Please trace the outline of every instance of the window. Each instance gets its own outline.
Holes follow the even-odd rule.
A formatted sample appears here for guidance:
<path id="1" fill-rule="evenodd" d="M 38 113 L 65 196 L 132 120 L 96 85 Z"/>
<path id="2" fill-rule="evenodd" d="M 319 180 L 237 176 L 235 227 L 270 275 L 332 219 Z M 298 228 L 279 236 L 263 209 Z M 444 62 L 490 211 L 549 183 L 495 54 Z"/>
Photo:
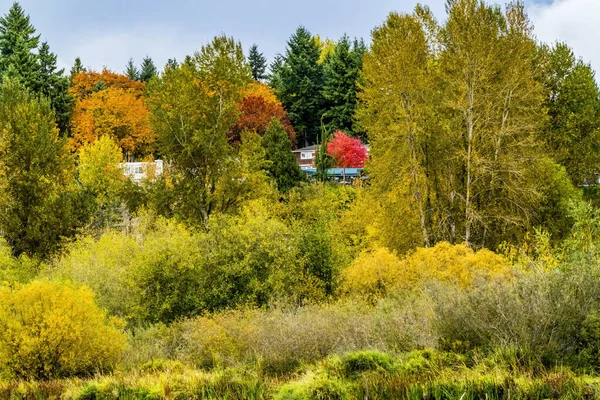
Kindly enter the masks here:
<path id="1" fill-rule="evenodd" d="M 312 160 L 313 158 L 313 153 L 311 152 L 301 152 L 301 160 Z"/>

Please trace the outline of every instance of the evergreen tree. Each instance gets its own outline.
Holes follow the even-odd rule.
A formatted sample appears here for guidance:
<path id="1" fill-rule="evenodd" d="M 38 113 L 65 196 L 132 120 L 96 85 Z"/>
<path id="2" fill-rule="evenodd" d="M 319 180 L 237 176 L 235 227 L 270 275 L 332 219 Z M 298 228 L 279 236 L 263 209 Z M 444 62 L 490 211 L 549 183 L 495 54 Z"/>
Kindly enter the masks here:
<path id="1" fill-rule="evenodd" d="M 39 74 L 36 55 L 32 52 L 38 47 L 40 35 L 35 35 L 35 29 L 30 22 L 30 17 L 25 14 L 21 6 L 15 1 L 9 11 L 4 17 L 0 18 L 0 76 L 7 73 L 13 76 L 18 76 L 22 83 L 27 87 L 33 89 L 38 84 Z"/>
<path id="2" fill-rule="evenodd" d="M 273 62 L 271 63 L 270 68 L 269 80 L 268 82 L 270 87 L 276 91 L 277 93 L 281 86 L 280 72 L 283 66 L 284 61 L 284 57 L 279 53 L 277 53 L 274 58 Z"/>
<path id="3" fill-rule="evenodd" d="M 157 70 L 151 58 L 147 56 L 143 59 L 139 75 L 139 80 L 146 83 L 150 81 L 153 78 L 157 76 Z"/>
<path id="4" fill-rule="evenodd" d="M 38 47 L 40 35 L 35 35 L 35 29 L 30 22 L 30 17 L 25 14 L 21 6 L 15 1 L 7 14 L 0 18 L 0 72 L 5 72 L 11 64 L 16 64 L 17 69 L 25 79 L 29 78 L 30 73 L 34 75 L 37 69 L 35 67 L 35 55 L 31 52 Z M 18 54 L 16 59 L 13 57 Z M 32 55 L 26 57 L 25 55 Z"/>
<path id="5" fill-rule="evenodd" d="M 250 65 L 253 79 L 257 81 L 262 81 L 267 78 L 266 71 L 267 65 L 267 61 L 263 54 L 258 52 L 258 46 L 254 43 L 249 50 L 248 61 Z"/>
<path id="6" fill-rule="evenodd" d="M 269 125 L 263 138 L 263 146 L 266 151 L 266 159 L 271 162 L 268 171 L 268 175 L 275 181 L 280 192 L 287 192 L 303 180 L 304 176 L 292 152 L 292 144 L 284 127 L 277 119 L 273 119 Z"/>
<path id="7" fill-rule="evenodd" d="M 64 69 L 57 70 L 57 56 L 51 52 L 48 44 L 45 41 L 40 47 L 38 54 L 39 74 L 39 85 L 36 91 L 50 99 L 52 109 L 54 110 L 56 122 L 61 132 L 66 132 L 68 128 L 73 101 L 72 97 L 68 94 L 68 90 L 70 82 L 68 77 L 64 76 Z"/>
<path id="8" fill-rule="evenodd" d="M 323 121 L 328 131 L 341 130 L 347 132 L 356 132 L 353 121 L 357 100 L 358 85 L 362 64 L 362 59 L 366 49 L 363 41 L 355 40 L 352 48 L 349 38 L 345 34 L 324 62 L 325 78 L 323 96 L 326 102 L 326 110 L 323 115 Z"/>
<path id="9" fill-rule="evenodd" d="M 176 59 L 174 58 L 169 58 L 166 64 L 165 69 L 170 69 L 172 70 L 177 68 L 178 67 L 178 63 Z"/>
<path id="10" fill-rule="evenodd" d="M 321 93 L 323 86 L 323 68 L 319 61 L 321 52 L 315 40 L 308 30 L 301 25 L 289 40 L 284 62 L 277 72 L 279 83 L 275 88 L 279 97 L 288 113 L 294 127 L 299 136 L 299 141 L 305 145 L 314 144 L 320 129 L 323 103 Z"/>
<path id="11" fill-rule="evenodd" d="M 86 68 L 84 67 L 80 58 L 78 57 L 77 57 L 73 66 L 71 69 L 70 73 L 71 79 L 72 80 L 74 76 L 75 75 L 82 72 L 86 72 Z"/>
<path id="12" fill-rule="evenodd" d="M 132 80 L 139 81 L 140 79 L 140 72 L 138 68 L 136 67 L 132 58 L 130 58 L 126 66 L 125 74 L 128 78 Z"/>

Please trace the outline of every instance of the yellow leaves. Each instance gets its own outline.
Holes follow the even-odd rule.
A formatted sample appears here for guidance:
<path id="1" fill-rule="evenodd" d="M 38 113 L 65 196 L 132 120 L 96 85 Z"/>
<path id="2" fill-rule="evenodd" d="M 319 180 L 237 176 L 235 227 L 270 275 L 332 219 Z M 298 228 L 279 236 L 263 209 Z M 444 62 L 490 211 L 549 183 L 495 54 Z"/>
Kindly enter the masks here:
<path id="1" fill-rule="evenodd" d="M 379 247 L 365 251 L 342 273 L 344 291 L 369 297 L 379 296 L 394 290 L 414 288 L 427 281 L 441 281 L 457 285 L 463 288 L 471 286 L 477 278 L 483 278 L 502 279 L 511 277 L 511 265 L 505 257 L 485 249 L 476 252 L 464 245 L 452 245 L 446 242 L 442 242 L 431 248 L 418 248 L 413 254 L 401 259 L 385 248 Z"/>
<path id="2" fill-rule="evenodd" d="M 106 312 L 96 306 L 92 292 L 85 287 L 77 288 L 68 284 L 38 281 L 13 290 L 6 288 L 0 289 L 0 366 L 5 368 L 17 378 L 34 379 L 45 379 L 86 374 L 114 366 L 121 356 L 126 346 L 126 337 L 119 331 L 118 327 L 107 321 Z"/>
<path id="3" fill-rule="evenodd" d="M 78 167 L 79 181 L 85 186 L 93 190 L 97 196 L 102 197 L 109 196 L 118 192 L 125 180 L 123 172 L 120 165 L 123 160 L 123 156 L 119 147 L 107 136 L 102 136 L 92 144 L 85 144 L 79 151 L 79 163 Z"/>

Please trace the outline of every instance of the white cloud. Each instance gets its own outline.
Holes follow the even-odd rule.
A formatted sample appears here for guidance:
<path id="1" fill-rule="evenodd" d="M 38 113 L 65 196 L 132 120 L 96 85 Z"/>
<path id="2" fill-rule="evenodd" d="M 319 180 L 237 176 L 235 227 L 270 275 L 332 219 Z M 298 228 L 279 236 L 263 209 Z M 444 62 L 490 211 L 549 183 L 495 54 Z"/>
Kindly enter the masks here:
<path id="1" fill-rule="evenodd" d="M 529 7 L 528 12 L 535 27 L 535 32 L 538 40 L 549 43 L 564 41 L 574 50 L 575 54 L 586 62 L 590 62 L 594 69 L 600 69 L 600 0 L 554 0 L 553 4 L 536 4 Z"/>

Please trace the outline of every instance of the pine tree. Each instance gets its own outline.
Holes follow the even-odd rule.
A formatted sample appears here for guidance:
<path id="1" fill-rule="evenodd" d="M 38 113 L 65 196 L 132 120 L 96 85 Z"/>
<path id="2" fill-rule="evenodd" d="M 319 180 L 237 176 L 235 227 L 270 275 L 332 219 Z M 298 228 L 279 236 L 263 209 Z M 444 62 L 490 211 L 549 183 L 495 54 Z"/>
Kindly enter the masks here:
<path id="1" fill-rule="evenodd" d="M 249 50 L 248 61 L 250 65 L 252 72 L 252 76 L 254 80 L 258 81 L 262 81 L 267 78 L 266 71 L 267 65 L 267 61 L 263 54 L 258 52 L 258 46 L 254 43 Z"/>
<path id="2" fill-rule="evenodd" d="M 166 69 L 170 69 L 172 70 L 177 68 L 178 67 L 178 63 L 176 59 L 174 58 L 169 58 L 167 61 L 165 68 L 166 71 Z"/>
<path id="3" fill-rule="evenodd" d="M 283 126 L 277 119 L 273 119 L 269 125 L 263 138 L 263 146 L 266 151 L 266 159 L 271 162 L 268 171 L 268 175 L 275 181 L 280 192 L 287 192 L 303 180 L 304 176 L 292 152 L 292 145 L 288 135 Z"/>
<path id="4" fill-rule="evenodd" d="M 326 102 L 326 110 L 323 115 L 323 121 L 327 130 L 332 131 L 341 130 L 350 133 L 355 132 L 353 120 L 357 99 L 358 86 L 362 64 L 362 59 L 365 52 L 365 46 L 363 41 L 355 40 L 353 48 L 349 39 L 345 34 L 324 62 L 325 78 L 323 93 L 323 97 Z"/>
<path id="5" fill-rule="evenodd" d="M 277 53 L 274 58 L 269 68 L 270 68 L 269 80 L 268 81 L 269 86 L 277 92 L 280 90 L 281 85 L 280 72 L 283 66 L 284 62 L 284 57 L 279 53 Z"/>
<path id="6" fill-rule="evenodd" d="M 86 72 L 87 71 L 85 67 L 84 67 L 80 58 L 78 57 L 77 57 L 73 66 L 71 69 L 70 73 L 71 81 L 75 75 L 82 72 Z"/>
<path id="7" fill-rule="evenodd" d="M 128 78 L 132 80 L 139 81 L 140 79 L 140 72 L 138 68 L 136 67 L 132 58 L 130 58 L 126 66 L 125 74 Z"/>
<path id="8" fill-rule="evenodd" d="M 30 17 L 25 14 L 21 6 L 15 1 L 9 11 L 4 17 L 0 18 L 0 76 L 10 70 L 11 75 L 17 75 L 23 84 L 28 88 L 33 89 L 38 84 L 39 74 L 36 55 L 32 52 L 38 47 L 40 35 L 35 35 L 35 29 L 30 22 Z"/>
<path id="9" fill-rule="evenodd" d="M 55 115 L 56 122 L 61 132 L 66 132 L 68 128 L 73 101 L 72 97 L 68 94 L 68 89 L 70 84 L 69 77 L 64 76 L 64 69 L 57 70 L 57 56 L 51 52 L 48 44 L 45 41 L 40 47 L 38 54 L 39 74 L 39 85 L 36 89 L 37 92 L 49 98 Z"/>
<path id="10" fill-rule="evenodd" d="M 157 76 L 157 70 L 151 58 L 147 56 L 143 59 L 139 75 L 139 80 L 146 83 L 150 81 L 153 78 Z"/>
<path id="11" fill-rule="evenodd" d="M 306 28 L 300 26 L 289 40 L 284 63 L 277 71 L 279 82 L 275 89 L 289 115 L 300 141 L 307 145 L 315 143 L 320 128 L 323 103 L 321 93 L 323 86 L 323 69 L 319 61 L 321 52 L 314 38 Z"/>

